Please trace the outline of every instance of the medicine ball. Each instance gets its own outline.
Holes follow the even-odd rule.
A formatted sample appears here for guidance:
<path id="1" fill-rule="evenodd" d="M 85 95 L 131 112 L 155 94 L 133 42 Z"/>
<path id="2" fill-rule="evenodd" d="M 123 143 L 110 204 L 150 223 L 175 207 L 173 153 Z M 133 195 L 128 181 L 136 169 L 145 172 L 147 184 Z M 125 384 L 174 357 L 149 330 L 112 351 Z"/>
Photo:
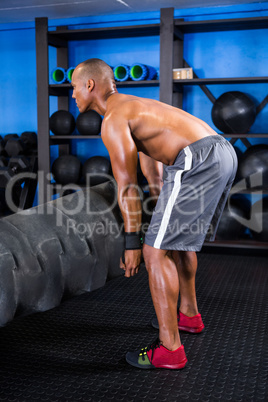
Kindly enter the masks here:
<path id="1" fill-rule="evenodd" d="M 250 215 L 250 202 L 244 195 L 233 196 L 230 200 L 230 205 L 226 205 L 224 210 L 217 230 L 216 239 L 219 240 L 239 240 L 245 234 L 246 228 L 239 220 L 239 217 L 243 218 L 248 220 Z"/>
<path id="2" fill-rule="evenodd" d="M 233 146 L 234 149 L 238 160 L 238 165 L 239 167 L 240 162 L 243 157 L 243 153 L 237 146 Z M 241 180 L 238 174 L 238 170 L 237 170 L 235 178 L 234 183 L 236 183 L 240 180 Z"/>
<path id="3" fill-rule="evenodd" d="M 233 146 L 234 149 L 238 159 L 238 161 L 241 160 L 241 159 L 243 155 L 243 151 L 242 153 L 241 149 L 236 146 Z"/>
<path id="4" fill-rule="evenodd" d="M 212 108 L 212 118 L 213 122 L 218 129 L 224 133 L 247 133 L 251 126 L 254 122 L 256 117 L 256 107 L 252 99 L 247 95 L 239 91 L 231 91 L 222 94 L 215 102 Z"/>
<path id="5" fill-rule="evenodd" d="M 107 181 L 109 181 L 109 176 L 110 178 L 112 173 L 111 170 L 111 164 L 109 160 L 102 156 L 95 156 L 90 158 L 84 163 L 82 173 L 83 171 L 83 176 L 87 183 L 91 186 L 97 185 L 103 183 Z"/>
<path id="6" fill-rule="evenodd" d="M 250 176 L 259 172 L 262 176 L 261 180 L 263 185 L 268 185 L 268 144 L 257 144 L 259 145 L 254 145 L 248 148 L 240 159 L 238 168 L 238 172 L 237 174 L 240 179 L 247 179 L 247 187 L 253 187 L 261 185 L 258 179 L 256 185 L 251 181 L 254 179 L 249 180 Z"/>
<path id="7" fill-rule="evenodd" d="M 82 166 L 80 161 L 76 156 L 70 155 L 62 155 L 55 160 L 52 166 L 52 173 L 56 182 L 63 185 L 67 184 L 76 183 L 80 180 L 81 174 L 81 168 Z"/>
<path id="8" fill-rule="evenodd" d="M 69 111 L 63 110 L 59 110 L 54 113 L 50 116 L 49 123 L 50 130 L 51 130 L 53 134 L 58 135 L 71 135 L 73 132 L 75 128 L 75 120 L 73 116 Z"/>
<path id="9" fill-rule="evenodd" d="M 79 114 L 76 121 L 76 124 L 78 132 L 82 135 L 90 135 L 94 136 L 99 134 L 101 130 L 101 126 L 102 120 L 101 116 L 95 111 L 91 110 L 86 112 L 82 113 Z"/>
<path id="10" fill-rule="evenodd" d="M 256 230 L 251 229 L 251 233 L 254 240 L 264 242 L 268 242 L 268 199 L 267 197 L 265 198 L 260 200 L 255 203 L 252 207 L 252 214 L 251 218 L 252 222 L 252 228 L 253 226 Z"/>

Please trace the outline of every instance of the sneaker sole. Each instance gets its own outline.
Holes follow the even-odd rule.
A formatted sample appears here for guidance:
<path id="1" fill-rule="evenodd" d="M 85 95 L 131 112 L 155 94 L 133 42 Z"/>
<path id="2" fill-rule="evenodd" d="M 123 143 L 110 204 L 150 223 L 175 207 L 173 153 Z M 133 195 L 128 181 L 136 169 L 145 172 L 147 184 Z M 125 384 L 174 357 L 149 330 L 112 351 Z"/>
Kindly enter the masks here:
<path id="1" fill-rule="evenodd" d="M 197 328 L 192 328 L 188 327 L 178 326 L 178 329 L 181 331 L 190 333 L 195 334 L 201 333 L 204 329 L 205 328 L 204 326 Z"/>
<path id="2" fill-rule="evenodd" d="M 178 329 L 181 331 L 186 332 L 193 334 L 197 334 L 201 333 L 204 329 L 205 327 L 204 325 L 197 328 L 186 327 L 178 325 Z M 159 330 L 158 322 L 157 324 L 156 324 L 153 319 L 151 323 L 152 327 Z"/>
<path id="3" fill-rule="evenodd" d="M 128 358 L 128 355 L 126 355 L 126 359 L 127 363 L 137 368 L 142 369 L 153 369 L 157 368 L 153 365 L 152 364 L 148 365 L 139 365 L 139 364 L 134 362 Z"/>
<path id="4" fill-rule="evenodd" d="M 127 363 L 128 363 L 133 366 L 140 369 L 171 369 L 175 370 L 179 369 L 183 369 L 186 365 L 188 361 L 187 359 L 175 367 L 173 366 L 165 365 L 156 367 L 153 365 L 152 364 L 148 365 L 140 365 L 137 363 L 133 362 L 130 360 L 129 360 L 127 355 L 126 354 L 126 359 Z"/>

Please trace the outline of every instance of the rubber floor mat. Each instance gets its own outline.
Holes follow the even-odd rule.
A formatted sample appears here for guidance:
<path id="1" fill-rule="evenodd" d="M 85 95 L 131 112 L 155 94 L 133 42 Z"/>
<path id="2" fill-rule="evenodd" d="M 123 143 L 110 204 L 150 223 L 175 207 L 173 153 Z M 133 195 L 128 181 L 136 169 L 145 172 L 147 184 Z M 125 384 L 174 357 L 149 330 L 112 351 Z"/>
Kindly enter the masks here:
<path id="1" fill-rule="evenodd" d="M 182 333 L 181 337 L 189 362 L 183 370 L 141 370 L 128 365 L 125 360 L 125 352 L 146 346 L 157 337 L 158 333 L 151 325 L 154 312 L 149 290 L 147 272 L 143 266 L 139 274 L 129 279 L 122 277 L 112 280 L 98 290 L 72 298 L 53 310 L 17 318 L 8 325 L 0 329 L 0 401 L 138 401 L 236 401 L 268 401 L 268 257 L 207 254 L 200 253 L 198 257 L 197 290 L 199 308 L 205 325 L 205 331 L 198 335 Z"/>

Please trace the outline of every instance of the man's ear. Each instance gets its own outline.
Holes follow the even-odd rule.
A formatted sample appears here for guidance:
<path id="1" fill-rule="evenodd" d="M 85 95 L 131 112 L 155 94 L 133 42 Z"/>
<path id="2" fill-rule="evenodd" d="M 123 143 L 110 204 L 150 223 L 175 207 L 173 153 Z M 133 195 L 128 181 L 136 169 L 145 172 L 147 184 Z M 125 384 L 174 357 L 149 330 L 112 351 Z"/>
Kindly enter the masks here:
<path id="1" fill-rule="evenodd" d="M 87 86 L 87 90 L 90 92 L 94 89 L 95 83 L 93 79 L 89 79 L 86 84 Z"/>

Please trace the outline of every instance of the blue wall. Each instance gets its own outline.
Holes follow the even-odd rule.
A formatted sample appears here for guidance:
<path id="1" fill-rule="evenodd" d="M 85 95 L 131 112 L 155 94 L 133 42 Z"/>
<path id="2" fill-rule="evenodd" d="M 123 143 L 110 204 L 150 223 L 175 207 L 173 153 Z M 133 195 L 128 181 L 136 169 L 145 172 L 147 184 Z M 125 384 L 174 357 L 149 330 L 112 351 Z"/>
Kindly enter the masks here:
<path id="1" fill-rule="evenodd" d="M 13 132 L 21 134 L 24 130 L 37 130 L 35 50 L 35 39 L 34 22 L 29 23 L 7 24 L 0 24 L 0 48 L 1 66 L 0 83 L 1 87 L 0 106 L 0 135 Z M 185 35 L 184 59 L 192 66 L 199 77 L 267 76 L 268 52 L 267 30 L 233 31 L 231 32 L 217 32 Z M 159 37 L 147 37 L 143 38 L 114 39 L 74 42 L 69 45 L 69 65 L 74 66 L 85 59 L 92 57 L 100 57 L 112 66 L 122 62 L 128 64 L 135 62 L 147 63 L 159 69 Z M 268 2 L 266 3 L 224 7 L 175 10 L 175 17 L 190 20 L 196 20 L 264 16 L 268 16 Z M 50 29 L 54 29 L 58 25 L 67 25 L 76 28 L 142 24 L 159 22 L 160 12 L 149 13 L 129 14 L 112 16 L 80 18 L 49 21 Z M 184 109 L 207 122 L 215 129 L 214 125 L 211 119 L 211 110 L 212 104 L 198 86 L 190 86 L 184 88 Z M 225 91 L 236 90 L 248 93 L 255 98 L 258 105 L 268 93 L 268 84 L 212 85 L 208 87 L 216 98 Z M 92 155 L 100 154 L 108 156 L 107 152 L 100 139 L 87 141 L 73 141 L 72 152 L 80 157 L 82 162 Z M 159 88 L 155 87 L 142 88 L 120 89 L 120 92 L 157 99 L 159 95 Z M 268 105 L 258 116 L 250 132 L 255 133 L 267 133 Z M 56 67 L 56 51 L 53 47 L 49 51 L 50 58 L 49 71 Z M 50 97 L 50 113 L 57 110 L 56 97 Z M 70 102 L 70 109 L 76 118 L 78 112 L 72 99 Z M 51 156 L 51 163 L 58 156 L 57 147 L 53 146 Z"/>
<path id="2" fill-rule="evenodd" d="M 26 130 L 37 130 L 36 87 L 35 49 L 35 34 L 34 29 L 27 29 L 17 30 L 11 24 L 9 29 L 1 30 L 0 24 L 0 56 L 1 64 L 0 85 L 1 89 L 0 94 L 0 135 L 10 133 L 20 133 Z"/>

